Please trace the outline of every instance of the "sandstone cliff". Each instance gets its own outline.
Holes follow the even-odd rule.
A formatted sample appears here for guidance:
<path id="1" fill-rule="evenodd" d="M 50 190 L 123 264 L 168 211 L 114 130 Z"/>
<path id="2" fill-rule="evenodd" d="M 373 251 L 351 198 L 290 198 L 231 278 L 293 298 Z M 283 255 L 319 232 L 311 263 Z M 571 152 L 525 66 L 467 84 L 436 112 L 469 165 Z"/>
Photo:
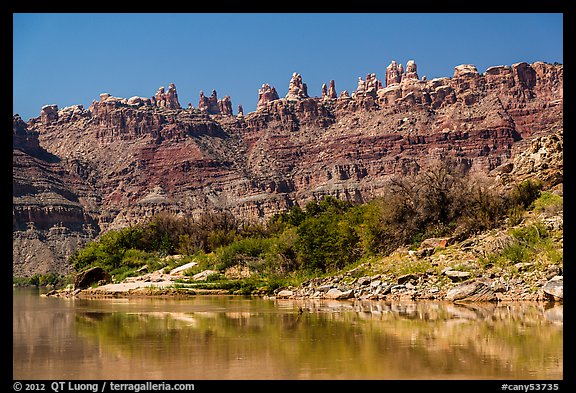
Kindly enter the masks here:
<path id="1" fill-rule="evenodd" d="M 419 78 L 415 61 L 409 61 L 405 68 L 393 61 L 386 70 L 383 84 L 374 73 L 359 79 L 357 91 L 336 93 L 334 81 L 330 81 L 330 89 L 324 88 L 322 97 L 309 97 L 303 75 L 294 72 L 285 98 L 280 98 L 274 87 L 266 84 L 259 89 L 257 111 L 233 116 L 230 96 L 218 101 L 215 90 L 209 98 L 201 94 L 198 108 L 181 108 L 174 83 L 165 92 L 163 87 L 152 97 L 117 98 L 105 93 L 87 109 L 77 106 L 60 109 L 54 105 L 43 106 L 40 116 L 26 122 L 14 115 L 13 146 L 13 263 L 15 275 L 66 271 L 65 259 L 74 249 L 102 231 L 135 223 L 163 210 L 194 215 L 206 210 L 228 210 L 247 219 L 263 219 L 282 209 L 327 195 L 360 202 L 379 195 L 392 175 L 415 173 L 434 159 L 452 158 L 464 168 L 491 171 L 500 168 L 530 145 L 532 139 L 561 132 L 563 128 L 563 66 L 537 62 L 491 67 L 482 74 L 472 65 L 456 66 L 452 77 L 431 79 Z M 562 182 L 561 175 L 549 179 L 553 183 Z"/>

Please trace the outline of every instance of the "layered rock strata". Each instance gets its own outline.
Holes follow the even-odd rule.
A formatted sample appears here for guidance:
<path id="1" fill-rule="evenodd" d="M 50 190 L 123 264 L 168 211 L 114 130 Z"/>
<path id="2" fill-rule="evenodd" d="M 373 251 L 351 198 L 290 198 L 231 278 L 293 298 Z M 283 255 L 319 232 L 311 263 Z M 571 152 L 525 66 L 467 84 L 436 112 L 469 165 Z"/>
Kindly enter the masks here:
<path id="1" fill-rule="evenodd" d="M 298 72 L 292 75 L 286 97 L 280 98 L 275 88 L 265 83 L 258 91 L 258 104 L 255 112 L 244 114 L 239 106 L 238 116 L 232 116 L 230 97 L 218 101 L 215 90 L 209 98 L 201 92 L 198 108 L 181 109 L 174 84 L 166 92 L 162 88 L 151 98 L 117 98 L 105 93 L 87 109 L 77 106 L 60 109 L 55 104 L 43 107 L 39 116 L 26 122 L 14 116 L 14 173 L 14 270 L 20 274 L 28 274 L 42 269 L 27 268 L 24 242 L 29 226 L 49 232 L 52 227 L 68 229 L 61 239 L 74 239 L 52 244 L 71 244 L 56 257 L 44 257 L 49 270 L 63 272 L 66 268 L 63 260 L 75 246 L 105 230 L 139 222 L 160 211 L 195 215 L 208 210 L 227 210 L 246 219 L 261 220 L 285 208 L 327 195 L 360 202 L 381 194 L 391 176 L 415 173 L 435 160 L 450 158 L 465 168 L 488 172 L 504 165 L 530 145 L 530 140 L 560 133 L 563 128 L 563 66 L 540 62 L 491 67 L 482 74 L 472 65 L 456 66 L 452 78 L 418 79 L 416 64 L 412 61 L 404 67 L 393 62 L 386 68 L 385 87 L 372 72 L 351 95 L 344 91 L 338 96 L 332 80 L 323 97 L 309 97 L 306 85 Z"/>
<path id="2" fill-rule="evenodd" d="M 12 182 L 13 196 L 13 275 L 22 277 L 53 272 L 60 273 L 68 273 L 67 258 L 77 249 L 99 234 L 98 217 L 101 211 L 99 194 L 93 189 L 87 169 L 90 165 L 78 158 L 60 158 L 43 149 L 38 142 L 38 134 L 28 130 L 22 119 L 16 114 L 13 123 L 13 178 Z"/>

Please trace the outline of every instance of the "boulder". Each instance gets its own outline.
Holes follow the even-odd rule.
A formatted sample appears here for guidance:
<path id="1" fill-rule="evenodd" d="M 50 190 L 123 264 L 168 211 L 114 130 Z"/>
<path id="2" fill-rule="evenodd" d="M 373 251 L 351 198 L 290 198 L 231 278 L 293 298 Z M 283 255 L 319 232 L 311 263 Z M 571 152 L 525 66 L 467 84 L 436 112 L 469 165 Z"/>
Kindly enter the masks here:
<path id="1" fill-rule="evenodd" d="M 326 298 L 335 299 L 347 299 L 353 297 L 353 290 L 351 289 L 346 291 L 342 291 L 336 288 L 331 288 L 325 295 Z"/>
<path id="2" fill-rule="evenodd" d="M 398 284 L 404 284 L 412 280 L 415 280 L 419 277 L 415 274 L 407 274 L 400 276 L 397 280 Z"/>
<path id="3" fill-rule="evenodd" d="M 447 300 L 456 302 L 457 301 L 467 302 L 468 301 L 472 302 L 481 301 L 496 301 L 497 299 L 489 284 L 482 281 L 475 281 L 475 282 L 460 285 L 448 291 L 445 298 Z"/>
<path id="4" fill-rule="evenodd" d="M 563 300 L 563 276 L 555 276 L 544 285 L 542 289 L 545 295 L 549 298 L 555 300 Z"/>
<path id="5" fill-rule="evenodd" d="M 208 269 L 196 274 L 191 278 L 195 281 L 202 281 L 207 280 L 208 277 L 219 273 L 218 271 Z"/>
<path id="6" fill-rule="evenodd" d="M 280 290 L 276 295 L 277 298 L 287 298 L 294 295 L 294 292 L 290 290 Z"/>
<path id="7" fill-rule="evenodd" d="M 466 279 L 470 278 L 472 274 L 470 272 L 453 270 L 448 270 L 444 272 L 444 276 L 445 275 L 450 278 L 453 282 L 465 281 Z"/>
<path id="8" fill-rule="evenodd" d="M 323 292 L 328 292 L 331 288 L 332 290 L 332 284 L 326 284 L 324 285 L 318 286 L 316 289 L 316 291 Z"/>
<path id="9" fill-rule="evenodd" d="M 427 248 L 446 247 L 448 244 L 449 246 L 450 238 L 443 237 L 445 238 L 443 238 L 430 238 L 426 239 L 421 242 L 420 248 Z"/>
<path id="10" fill-rule="evenodd" d="M 101 267 L 94 267 L 83 271 L 77 274 L 75 278 L 74 287 L 76 289 L 84 289 L 89 287 L 93 284 L 98 283 L 102 281 L 106 282 L 110 282 L 111 280 L 110 274 Z"/>
<path id="11" fill-rule="evenodd" d="M 178 267 L 177 267 L 170 271 L 170 275 L 182 275 L 184 271 L 185 271 L 193 267 L 199 263 L 193 262 L 191 262 Z"/>

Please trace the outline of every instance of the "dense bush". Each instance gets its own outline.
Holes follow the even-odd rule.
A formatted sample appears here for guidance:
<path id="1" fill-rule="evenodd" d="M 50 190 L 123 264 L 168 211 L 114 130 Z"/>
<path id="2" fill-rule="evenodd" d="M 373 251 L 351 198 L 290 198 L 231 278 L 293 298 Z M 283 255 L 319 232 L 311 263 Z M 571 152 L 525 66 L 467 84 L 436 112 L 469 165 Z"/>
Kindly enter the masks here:
<path id="1" fill-rule="evenodd" d="M 236 241 L 227 246 L 219 248 L 216 252 L 217 257 L 220 262 L 218 267 L 221 269 L 229 267 L 238 264 L 246 264 L 250 265 L 261 258 L 271 247 L 272 239 L 264 238 L 245 238 Z"/>
<path id="2" fill-rule="evenodd" d="M 66 277 L 52 272 L 53 273 L 40 274 L 36 274 L 30 277 L 25 279 L 17 280 L 21 284 L 26 285 L 30 285 L 40 287 L 51 286 L 56 287 L 60 287 L 66 285 L 68 281 Z"/>
<path id="3" fill-rule="evenodd" d="M 516 206 L 520 206 L 525 209 L 530 208 L 532 204 L 535 200 L 539 198 L 541 191 L 542 185 L 541 181 L 528 179 L 515 185 L 510 193 L 511 204 Z"/>
<path id="4" fill-rule="evenodd" d="M 80 271 L 89 266 L 99 266 L 109 271 L 116 269 L 121 267 L 124 256 L 128 250 L 140 247 L 142 235 L 142 231 L 139 228 L 130 227 L 120 230 L 106 232 L 96 241 L 89 242 L 84 248 L 78 250 L 71 256 L 69 261 L 76 271 Z"/>
<path id="5" fill-rule="evenodd" d="M 485 175 L 465 172 L 452 162 L 445 161 L 433 164 L 415 174 L 391 179 L 383 195 L 364 204 L 355 204 L 328 196 L 318 201 L 311 200 L 303 208 L 296 206 L 271 218 L 265 223 L 245 223 L 228 212 L 206 213 L 197 217 L 178 216 L 167 213 L 158 214 L 143 224 L 117 231 L 110 231 L 74 254 L 70 260 L 77 271 L 89 266 L 99 266 L 120 276 L 125 276 L 142 267 L 159 268 L 158 258 L 177 253 L 192 256 L 200 264 L 192 270 L 209 269 L 222 270 L 235 265 L 246 265 L 254 272 L 271 277 L 285 276 L 296 272 L 323 273 L 338 270 L 355 263 L 362 258 L 387 254 L 402 246 L 418 247 L 421 241 L 429 237 L 452 236 L 460 238 L 501 225 L 507 217 L 512 224 L 525 210 L 536 206 L 540 209 L 562 209 L 557 197 L 545 194 L 546 198 L 539 198 L 541 185 L 537 182 L 528 180 L 513 186 L 510 192 L 506 192 Z M 514 256 L 515 260 L 525 259 L 525 254 Z"/>

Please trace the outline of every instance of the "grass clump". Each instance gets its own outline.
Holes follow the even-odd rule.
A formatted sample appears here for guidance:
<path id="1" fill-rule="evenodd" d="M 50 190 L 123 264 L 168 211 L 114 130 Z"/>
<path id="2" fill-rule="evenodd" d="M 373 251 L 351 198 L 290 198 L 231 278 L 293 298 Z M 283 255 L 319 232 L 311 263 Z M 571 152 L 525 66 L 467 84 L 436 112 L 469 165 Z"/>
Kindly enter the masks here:
<path id="1" fill-rule="evenodd" d="M 511 229 L 507 232 L 512 236 L 513 241 L 499 252 L 490 255 L 480 261 L 484 265 L 490 264 L 502 269 L 507 269 L 516 275 L 518 272 L 514 265 L 521 264 L 528 266 L 538 267 L 544 270 L 551 265 L 561 265 L 563 262 L 563 254 L 561 249 L 555 242 L 553 235 L 541 221 L 536 221 L 528 225 Z"/>

